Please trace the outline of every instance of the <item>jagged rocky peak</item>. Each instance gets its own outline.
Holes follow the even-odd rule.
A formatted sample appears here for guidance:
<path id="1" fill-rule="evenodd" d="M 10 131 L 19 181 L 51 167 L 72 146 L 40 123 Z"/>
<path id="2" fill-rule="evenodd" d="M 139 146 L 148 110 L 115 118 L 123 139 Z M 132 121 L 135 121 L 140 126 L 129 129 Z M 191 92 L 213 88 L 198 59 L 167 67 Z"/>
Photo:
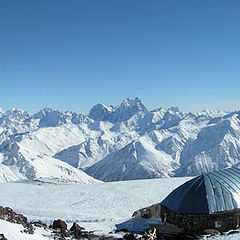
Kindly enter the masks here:
<path id="1" fill-rule="evenodd" d="M 149 112 L 164 112 L 165 114 L 166 110 L 166 109 L 162 107 L 161 107 L 154 109 Z"/>
<path id="2" fill-rule="evenodd" d="M 175 122 L 173 125 L 177 124 L 179 121 L 185 117 L 186 117 L 187 114 L 183 112 L 177 107 L 163 108 L 162 107 L 160 108 L 155 109 L 150 112 L 152 117 L 152 122 L 160 124 L 159 126 L 165 125 L 165 123 L 167 123 L 165 127 L 170 127 L 169 123 L 172 122 L 172 123 Z"/>
<path id="3" fill-rule="evenodd" d="M 173 115 L 179 117 L 177 118 L 182 118 L 186 116 L 186 113 L 182 111 L 181 111 L 179 107 L 169 107 L 171 108 L 167 108 L 167 110 L 166 114 L 169 115 Z"/>
<path id="4" fill-rule="evenodd" d="M 134 100 L 132 100 L 128 98 L 124 99 L 120 105 L 121 106 L 116 107 L 116 109 L 109 115 L 108 119 L 109 121 L 114 123 L 117 122 L 126 121 L 130 119 L 133 116 L 138 113 L 142 113 L 144 114 L 148 112 L 147 108 L 143 105 L 140 99 L 136 97 Z"/>
<path id="5" fill-rule="evenodd" d="M 120 108 L 131 108 L 136 110 L 145 112 L 148 111 L 147 109 L 143 104 L 140 99 L 136 97 L 136 98 L 132 100 L 133 99 L 126 98 L 123 100 L 120 106 Z"/>
<path id="6" fill-rule="evenodd" d="M 171 111 L 176 113 L 177 112 L 181 112 L 179 108 L 180 107 L 174 106 L 169 108 L 166 110 Z"/>
<path id="7" fill-rule="evenodd" d="M 88 117 L 81 114 L 69 111 L 63 111 L 54 110 L 50 108 L 44 108 L 37 113 L 33 115 L 34 120 L 35 119 L 39 119 L 39 127 L 55 127 L 64 124 L 69 123 L 78 124 L 82 122 L 90 120 L 88 118 Z"/>
<path id="8" fill-rule="evenodd" d="M 190 112 L 186 114 L 184 118 L 187 119 L 192 119 L 197 117 L 198 116 L 193 113 Z M 201 115 L 200 114 L 200 116 L 201 116 Z"/>
<path id="9" fill-rule="evenodd" d="M 26 118 L 30 117 L 30 116 L 27 111 L 19 109 L 20 108 L 11 108 L 11 109 L 4 112 L 4 114 L 10 117 L 11 116 L 17 118 Z"/>
<path id="10" fill-rule="evenodd" d="M 109 121 L 113 123 L 124 121 L 128 120 L 129 119 L 135 114 L 139 112 L 144 113 L 148 112 L 147 108 L 143 105 L 140 99 L 136 97 L 135 99 L 131 99 L 127 98 L 122 101 L 120 105 L 121 106 L 114 107 L 110 106 L 110 107 L 103 104 L 96 104 L 90 111 L 88 116 L 92 119 L 94 120 L 101 121 L 101 120 L 105 121 Z"/>
<path id="11" fill-rule="evenodd" d="M 40 119 L 47 115 L 49 113 L 53 111 L 53 109 L 49 108 L 44 108 L 42 109 L 38 112 L 33 115 L 33 118 L 36 119 Z"/>
<path id="12" fill-rule="evenodd" d="M 43 109 L 43 111 L 39 113 L 37 117 L 40 117 L 39 126 L 40 127 L 55 127 L 61 124 L 65 124 L 66 123 L 66 119 L 62 113 L 56 110 L 48 109 Z"/>
<path id="13" fill-rule="evenodd" d="M 28 113 L 24 110 L 17 108 L 11 108 L 11 109 L 6 112 L 8 112 L 12 114 L 19 115 L 24 115 Z"/>
<path id="14" fill-rule="evenodd" d="M 6 112 L 3 110 L 4 109 L 0 107 L 0 116 L 4 114 Z"/>
<path id="15" fill-rule="evenodd" d="M 24 131 L 22 128 L 23 125 L 23 129 L 26 125 L 27 118 L 28 119 L 32 118 L 31 117 L 27 112 L 16 108 L 11 108 L 13 109 L 1 112 L 0 113 L 0 127 L 4 128 L 2 133 L 1 131 L 0 135 L 1 134 L 7 131 L 4 130 L 6 130 L 10 133 L 15 133 L 20 131 Z"/>
<path id="16" fill-rule="evenodd" d="M 102 120 L 106 117 L 113 111 L 113 107 L 111 106 L 109 107 L 103 104 L 97 104 L 93 106 L 90 111 L 88 116 L 92 119 L 95 120 Z"/>
<path id="17" fill-rule="evenodd" d="M 229 112 L 224 111 L 214 110 L 203 109 L 205 110 L 203 110 L 199 112 L 194 113 L 199 116 L 199 115 L 203 115 L 209 117 L 207 118 L 222 117 L 228 113 Z"/>

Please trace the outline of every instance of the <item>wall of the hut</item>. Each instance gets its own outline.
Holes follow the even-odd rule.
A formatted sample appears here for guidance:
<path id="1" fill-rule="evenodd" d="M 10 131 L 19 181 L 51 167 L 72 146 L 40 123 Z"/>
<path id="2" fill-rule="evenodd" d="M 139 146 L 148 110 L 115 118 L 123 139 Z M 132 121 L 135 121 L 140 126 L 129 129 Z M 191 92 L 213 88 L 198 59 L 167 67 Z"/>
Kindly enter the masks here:
<path id="1" fill-rule="evenodd" d="M 154 216 L 161 217 L 162 223 L 166 222 L 175 225 L 180 228 L 184 228 L 186 234 L 202 234 L 203 230 L 210 229 L 216 229 L 222 232 L 238 228 L 240 227 L 240 209 L 233 210 L 220 212 L 212 214 L 183 214 L 177 213 L 171 210 L 166 207 L 158 204 L 146 208 L 138 210 L 141 212 L 141 216 L 145 218 L 150 218 Z"/>
<path id="2" fill-rule="evenodd" d="M 164 219 L 169 223 L 173 224 L 179 227 L 180 228 L 184 228 L 185 232 L 188 234 L 200 234 L 204 231 L 202 230 L 211 229 L 216 229 L 223 232 L 226 231 L 233 229 L 239 228 L 240 218 L 240 209 L 238 209 L 227 211 L 220 212 L 212 214 L 203 214 L 205 215 L 197 214 L 180 214 L 173 211 L 163 206 L 161 206 L 161 217 L 163 221 Z"/>

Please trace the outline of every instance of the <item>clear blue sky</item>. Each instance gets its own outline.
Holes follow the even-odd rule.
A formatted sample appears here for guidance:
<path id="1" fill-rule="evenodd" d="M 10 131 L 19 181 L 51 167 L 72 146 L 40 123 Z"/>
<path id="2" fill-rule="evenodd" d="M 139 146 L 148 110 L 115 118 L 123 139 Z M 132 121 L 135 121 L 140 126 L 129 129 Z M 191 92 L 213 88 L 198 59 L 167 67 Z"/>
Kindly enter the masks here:
<path id="1" fill-rule="evenodd" d="M 215 109 L 236 109 L 240 104 L 240 0 L 39 0 L 0 0 L 0 105 L 5 109 L 17 107 L 33 112 L 47 106 L 63 110 L 71 110 L 86 113 L 92 105 L 101 102 L 116 105 L 125 97 L 139 97 L 149 109 L 162 106 L 179 106 L 184 110 L 200 110 L 204 108 Z"/>

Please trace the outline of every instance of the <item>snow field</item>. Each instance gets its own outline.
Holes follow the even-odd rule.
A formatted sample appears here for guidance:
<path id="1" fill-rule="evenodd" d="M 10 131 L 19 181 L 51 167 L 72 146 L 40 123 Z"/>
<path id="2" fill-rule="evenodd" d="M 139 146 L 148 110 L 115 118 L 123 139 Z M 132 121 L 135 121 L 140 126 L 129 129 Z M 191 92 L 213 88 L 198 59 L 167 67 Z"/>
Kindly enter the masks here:
<path id="1" fill-rule="evenodd" d="M 139 209 L 153 204 L 159 202 L 173 190 L 178 186 L 191 178 L 160 178 L 162 179 L 141 180 L 91 184 L 64 184 L 32 183 L 28 182 L 16 183 L 0 183 L 1 192 L 0 205 L 10 207 L 17 212 L 26 215 L 29 220 L 41 220 L 49 224 L 55 219 L 60 218 L 67 221 L 69 228 L 75 220 L 80 225 L 84 227 L 88 230 L 92 230 L 97 234 L 108 234 L 115 229 L 115 224 L 120 223 L 130 218 L 133 212 Z M 4 233 L 8 240 L 44 240 L 51 239 L 50 233 L 42 229 L 36 229 L 33 235 L 26 234 L 22 232 L 23 228 L 21 225 L 15 224 L 0 220 L 0 233 Z M 240 240 L 240 232 L 232 235 L 219 235 L 211 237 L 203 237 L 204 240 Z"/>
<path id="2" fill-rule="evenodd" d="M 53 239 L 50 237 L 50 233 L 42 229 L 36 229 L 34 233 L 35 234 L 28 234 L 23 232 L 24 229 L 22 225 L 14 223 L 11 223 L 6 221 L 0 220 L 0 233 L 2 233 L 3 232 L 5 237 L 9 240 L 46 240 Z"/>
<path id="3" fill-rule="evenodd" d="M 69 226 L 75 221 L 88 230 L 92 230 L 98 233 L 104 233 L 106 234 L 115 229 L 115 224 L 122 222 L 130 218 L 133 212 L 139 209 L 161 201 L 165 196 L 178 186 L 190 178 L 163 178 L 161 179 L 141 180 L 105 183 L 89 184 L 49 184 L 45 183 L 41 184 L 24 182 L 20 183 L 0 183 L 1 192 L 0 205 L 10 207 L 18 213 L 21 213 L 28 217 L 29 220 L 41 220 L 49 224 L 55 219 L 60 218 L 68 222 Z"/>

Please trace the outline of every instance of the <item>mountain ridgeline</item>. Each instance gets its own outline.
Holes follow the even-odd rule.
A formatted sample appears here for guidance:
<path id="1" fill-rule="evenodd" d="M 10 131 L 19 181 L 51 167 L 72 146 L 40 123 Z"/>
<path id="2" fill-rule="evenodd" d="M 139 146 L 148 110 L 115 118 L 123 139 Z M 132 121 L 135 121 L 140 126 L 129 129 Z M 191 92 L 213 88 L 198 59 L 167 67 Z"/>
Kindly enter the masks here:
<path id="1" fill-rule="evenodd" d="M 192 176 L 227 167 L 240 165 L 240 112 L 206 111 L 195 113 L 187 113 L 180 111 L 177 107 L 167 108 L 160 108 L 149 111 L 138 98 L 131 100 L 127 98 L 118 106 L 106 106 L 102 104 L 95 105 L 87 116 L 69 111 L 63 112 L 46 108 L 33 115 L 18 109 L 14 109 L 7 111 L 0 110 L 0 182 L 17 181 L 26 179 L 35 180 L 93 183 L 101 181 L 116 181 L 149 178 L 180 176 Z"/>

